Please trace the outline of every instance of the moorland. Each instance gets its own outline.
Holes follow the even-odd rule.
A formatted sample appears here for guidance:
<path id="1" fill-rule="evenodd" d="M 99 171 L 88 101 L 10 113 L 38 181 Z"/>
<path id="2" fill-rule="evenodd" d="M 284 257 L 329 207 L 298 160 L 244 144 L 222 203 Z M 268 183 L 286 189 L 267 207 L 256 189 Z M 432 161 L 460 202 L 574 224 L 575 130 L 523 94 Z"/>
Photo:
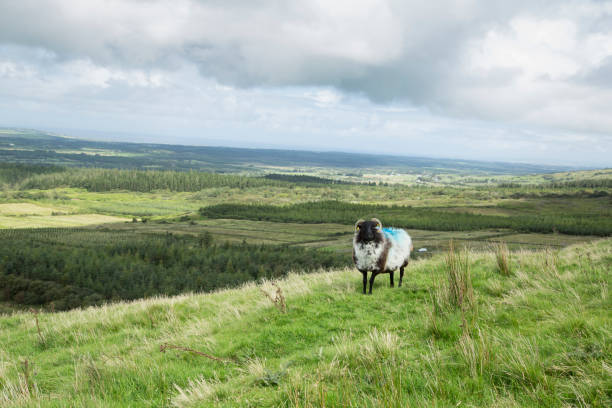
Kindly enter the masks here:
<path id="1" fill-rule="evenodd" d="M 87 141 L 34 131 L 4 130 L 0 138 L 0 157 L 16 161 L 0 163 L 0 255 L 3 259 L 1 300 L 6 308 L 35 306 L 55 310 L 192 291 L 205 292 L 264 278 L 278 278 L 293 270 L 312 271 L 320 268 L 350 266 L 352 226 L 357 218 L 378 217 L 387 225 L 409 229 L 421 257 L 446 250 L 451 240 L 474 249 L 483 249 L 498 241 L 513 249 L 559 248 L 612 234 L 612 169 L 552 172 L 556 169 L 527 165 L 326 153 L 232 149 L 179 146 L 149 145 Z M 372 164 L 370 168 L 358 167 L 365 162 Z"/>
<path id="2" fill-rule="evenodd" d="M 351 154 L 97 142 L 20 129 L 3 129 L 0 138 L 0 405 L 29 406 L 129 406 L 451 406 L 607 406 L 611 400 L 610 293 L 612 214 L 612 170 Z M 373 296 L 360 296 L 360 275 L 351 268 L 351 240 L 356 219 L 377 216 L 384 224 L 408 229 L 416 246 L 405 287 L 390 289 L 385 279 L 378 279 Z"/>

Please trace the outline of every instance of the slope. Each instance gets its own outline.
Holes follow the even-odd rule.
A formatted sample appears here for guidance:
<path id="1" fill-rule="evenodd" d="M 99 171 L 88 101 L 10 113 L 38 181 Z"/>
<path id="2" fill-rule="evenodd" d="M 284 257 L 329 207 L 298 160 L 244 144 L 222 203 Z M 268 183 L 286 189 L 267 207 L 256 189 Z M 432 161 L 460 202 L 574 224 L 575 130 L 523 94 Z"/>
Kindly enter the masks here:
<path id="1" fill-rule="evenodd" d="M 391 289 L 385 276 L 379 276 L 372 296 L 360 295 L 360 275 L 351 269 L 292 275 L 277 283 L 287 307 L 284 314 L 262 292 L 275 296 L 276 288 L 269 282 L 205 295 L 191 294 L 169 298 L 157 298 L 60 313 L 19 313 L 0 317 L 0 406 L 127 406 L 230 407 L 301 406 L 523 406 L 609 406 L 612 401 L 612 304 L 609 293 L 612 259 L 612 239 L 551 251 L 510 253 L 507 274 L 497 266 L 506 252 L 464 252 L 417 261 L 409 266 L 404 287 Z M 208 355 L 177 349 L 172 346 L 192 349 Z"/>

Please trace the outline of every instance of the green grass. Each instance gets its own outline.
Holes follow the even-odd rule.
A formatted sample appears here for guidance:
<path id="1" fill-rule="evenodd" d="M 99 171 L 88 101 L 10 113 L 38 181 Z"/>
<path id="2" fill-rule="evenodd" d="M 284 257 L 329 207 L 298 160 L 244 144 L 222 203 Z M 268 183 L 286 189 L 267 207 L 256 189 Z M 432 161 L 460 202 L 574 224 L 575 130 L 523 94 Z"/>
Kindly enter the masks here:
<path id="1" fill-rule="evenodd" d="M 181 217 L 166 223 L 164 219 L 143 224 L 128 222 L 103 224 L 89 227 L 101 230 L 124 231 L 146 234 L 172 234 L 196 236 L 205 231 L 209 231 L 218 242 L 228 241 L 235 244 L 244 241 L 250 244 L 284 244 L 333 249 L 350 253 L 354 227 L 340 224 L 327 223 L 315 224 L 283 223 L 264 221 L 225 219 L 197 219 L 197 216 L 183 216 L 196 219 L 189 221 L 178 221 Z M 472 249 L 488 249 L 491 243 L 499 241 L 506 242 L 512 250 L 527 249 L 536 249 L 544 247 L 562 247 L 583 242 L 589 242 L 599 238 L 595 236 L 580 236 L 560 234 L 540 234 L 536 233 L 520 234 L 502 230 L 456 231 L 434 231 L 412 229 L 408 230 L 417 248 L 427 248 L 429 252 L 445 251 L 451 239 L 459 246 L 468 246 Z"/>
<path id="2" fill-rule="evenodd" d="M 5 185 L 0 192 L 0 203 L 13 203 L 26 202 L 48 206 L 69 206 L 76 212 L 101 213 L 111 215 L 142 216 L 166 216 L 196 210 L 201 207 L 228 203 L 241 204 L 253 203 L 275 205 L 285 205 L 327 200 L 335 200 L 352 203 L 409 206 L 417 208 L 430 207 L 440 211 L 503 216 L 534 215 L 563 215 L 578 216 L 583 214 L 611 216 L 612 203 L 609 188 L 604 191 L 608 195 L 604 197 L 589 197 L 593 189 L 560 188 L 525 192 L 521 188 L 505 189 L 494 186 L 484 187 L 432 187 L 399 185 L 383 186 L 359 185 L 326 185 L 291 183 L 279 185 L 209 187 L 193 192 L 182 192 L 163 190 L 148 192 L 117 190 L 98 192 L 89 191 L 83 188 L 56 188 L 44 190 L 30 189 L 20 190 L 15 186 Z"/>
<path id="3" fill-rule="evenodd" d="M 106 193 L 88 192 L 82 189 L 54 189 L 50 190 L 31 190 L 20 192 L 9 191 L 5 193 L 4 198 L 0 193 L 0 201 L 9 204 L 31 204 L 45 207 L 67 213 L 96 213 L 108 215 L 132 217 L 133 216 L 173 216 L 178 214 L 197 210 L 199 203 L 192 200 L 191 193 L 174 193 L 170 192 L 144 193 L 122 191 L 104 192 Z"/>
<path id="4" fill-rule="evenodd" d="M 188 294 L 172 298 L 157 298 L 60 313 L 40 313 L 38 334 L 34 313 L 20 312 L 0 318 L 0 405 L 10 407 L 28 406 L 61 407 L 65 406 L 292 407 L 344 406 L 365 407 L 392 406 L 582 406 L 605 407 L 612 403 L 612 324 L 609 288 L 612 260 L 612 240 L 608 239 L 555 251 L 517 252 L 511 258 L 513 273 L 509 277 L 498 274 L 494 252 L 467 252 L 457 268 L 469 269 L 469 286 L 473 291 L 473 301 L 458 309 L 446 301 L 447 267 L 443 256 L 413 262 L 408 268 L 404 287 L 391 289 L 384 274 L 377 279 L 372 297 L 360 295 L 361 278 L 353 268 L 306 275 L 294 274 L 278 282 L 286 299 L 287 314 L 280 313 L 260 291 L 274 292 L 269 282 L 206 295 Z M 160 353 L 163 343 L 185 347 L 228 360 L 222 363 L 191 352 L 170 349 Z"/>
<path id="5" fill-rule="evenodd" d="M 33 190 L 21 192 L 7 192 L 13 198 L 6 198 L 0 206 L 0 228 L 31 228 L 93 225 L 104 223 L 103 228 L 125 230 L 147 233 L 159 233 L 196 234 L 206 230 L 213 233 L 219 241 L 258 243 L 285 243 L 347 251 L 352 233 L 352 226 L 329 223 L 319 224 L 301 224 L 246 220 L 202 219 L 195 213 L 199 207 L 231 201 L 236 202 L 290 202 L 304 198 L 317 198 L 318 193 L 297 188 L 295 192 L 290 189 L 274 191 L 247 189 L 243 191 L 212 189 L 196 193 L 179 193 L 169 192 L 143 193 L 120 191 L 102 193 L 90 192 L 80 189 Z M 421 247 L 432 249 L 445 249 L 450 239 L 469 243 L 475 248 L 485 247 L 490 240 L 506 240 L 512 249 L 535 248 L 543 245 L 560 246 L 592 240 L 593 236 L 572 236 L 561 234 L 518 234 L 503 230 L 449 231 L 430 231 L 411 229 L 410 232 Z M 599 199 L 583 199 L 581 205 L 576 199 L 571 207 L 576 209 L 568 214 L 575 214 L 579 211 L 609 211 L 607 204 Z M 559 204 L 554 200 L 531 200 L 546 214 L 554 213 Z M 532 214 L 534 205 L 516 199 L 513 214 Z M 153 221 L 146 224 L 125 223 L 133 218 L 148 218 Z M 194 221 L 196 225 L 190 225 L 189 221 L 179 222 L 185 216 Z M 475 212 L 487 207 L 473 206 Z M 341 191 L 347 186 L 333 186 Z M 441 211 L 450 211 L 450 207 L 443 207 Z M 440 196 L 432 193 L 432 200 Z M 465 212 L 465 207 L 460 207 L 459 211 Z M 103 218 L 109 216 L 118 218 Z"/>
<path id="6" fill-rule="evenodd" d="M 123 222 L 127 220 L 126 218 L 97 214 L 75 214 L 71 215 L 50 215 L 14 216 L 0 216 L 0 229 L 44 228 L 73 227 L 96 225 L 104 223 L 119 222 Z"/>
<path id="7" fill-rule="evenodd" d="M 44 207 L 36 204 L 28 203 L 8 203 L 6 204 L 0 204 L 0 215 L 5 216 L 45 216 L 52 215 L 54 211 L 58 210 L 53 208 L 48 207 Z"/>

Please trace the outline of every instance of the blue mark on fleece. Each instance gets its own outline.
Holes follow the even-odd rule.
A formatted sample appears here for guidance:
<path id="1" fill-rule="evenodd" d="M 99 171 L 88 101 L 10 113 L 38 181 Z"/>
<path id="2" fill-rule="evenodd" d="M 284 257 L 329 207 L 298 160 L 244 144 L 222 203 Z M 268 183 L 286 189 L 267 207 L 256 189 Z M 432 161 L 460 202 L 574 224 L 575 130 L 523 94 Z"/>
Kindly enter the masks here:
<path id="1" fill-rule="evenodd" d="M 385 238 L 394 241 L 400 241 L 404 239 L 406 234 L 404 230 L 396 228 L 383 228 L 383 232 L 385 236 Z"/>

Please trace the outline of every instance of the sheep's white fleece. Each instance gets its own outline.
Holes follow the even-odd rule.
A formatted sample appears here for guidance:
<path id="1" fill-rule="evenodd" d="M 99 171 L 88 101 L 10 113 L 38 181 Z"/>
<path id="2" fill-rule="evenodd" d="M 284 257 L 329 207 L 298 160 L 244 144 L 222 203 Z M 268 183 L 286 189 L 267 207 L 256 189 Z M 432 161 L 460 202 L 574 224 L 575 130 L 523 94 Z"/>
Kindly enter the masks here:
<path id="1" fill-rule="evenodd" d="M 391 240 L 391 245 L 388 256 L 385 269 L 390 270 L 395 270 L 401 267 L 409 259 L 412 248 L 412 243 L 411 238 L 405 230 L 394 228 L 384 228 L 383 231 L 386 240 Z"/>

